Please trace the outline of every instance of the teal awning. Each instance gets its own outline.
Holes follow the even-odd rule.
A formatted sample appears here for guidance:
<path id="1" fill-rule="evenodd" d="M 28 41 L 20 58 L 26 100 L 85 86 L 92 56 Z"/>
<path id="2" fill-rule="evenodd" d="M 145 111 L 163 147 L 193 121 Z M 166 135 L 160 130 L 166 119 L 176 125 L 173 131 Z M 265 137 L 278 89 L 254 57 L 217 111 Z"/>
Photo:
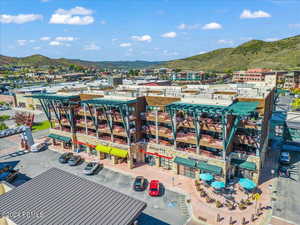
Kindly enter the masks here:
<path id="1" fill-rule="evenodd" d="M 189 167 L 194 168 L 192 167 L 196 167 L 196 161 L 184 158 L 178 157 L 177 156 L 174 160 L 175 163 Z"/>
<path id="2" fill-rule="evenodd" d="M 232 159 L 231 162 L 232 164 L 237 166 L 241 168 L 253 171 L 257 170 L 256 169 L 256 164 L 254 162 L 250 162 L 245 160 L 237 159 Z"/>
<path id="3" fill-rule="evenodd" d="M 69 137 L 67 137 L 55 134 L 49 134 L 48 137 L 53 138 L 60 141 L 67 142 L 65 143 L 71 142 L 71 138 Z"/>
<path id="4" fill-rule="evenodd" d="M 198 167 L 201 171 L 202 172 L 207 172 L 217 175 L 221 175 L 222 171 L 222 168 L 218 166 L 212 165 L 205 162 L 198 162 L 197 165 L 197 169 Z"/>

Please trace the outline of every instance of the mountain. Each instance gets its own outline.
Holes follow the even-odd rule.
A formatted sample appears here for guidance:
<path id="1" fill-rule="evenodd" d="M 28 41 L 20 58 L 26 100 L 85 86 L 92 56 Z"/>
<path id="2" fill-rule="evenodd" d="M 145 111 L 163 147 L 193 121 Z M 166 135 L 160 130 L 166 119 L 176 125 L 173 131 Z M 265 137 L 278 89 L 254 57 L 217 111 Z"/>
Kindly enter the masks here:
<path id="1" fill-rule="evenodd" d="M 169 68 L 176 68 L 186 70 L 209 70 L 216 71 L 237 70 L 241 70 L 249 68 L 260 68 L 283 69 L 291 69 L 300 67 L 300 35 L 272 42 L 267 42 L 259 40 L 252 40 L 234 48 L 227 48 L 219 49 L 206 53 L 182 59 L 170 61 L 163 65 L 162 66 Z"/>
<path id="2" fill-rule="evenodd" d="M 68 66 L 74 64 L 81 66 L 88 67 L 106 68 L 121 69 L 140 69 L 144 68 L 157 66 L 163 62 L 136 61 L 98 61 L 100 62 L 92 61 L 87 61 L 75 59 L 65 59 L 67 58 L 54 59 L 41 55 L 35 55 L 24 57 L 11 57 L 0 55 L 0 66 L 7 65 L 7 64 L 14 65 L 19 65 L 42 66 L 46 65 L 53 66 Z"/>

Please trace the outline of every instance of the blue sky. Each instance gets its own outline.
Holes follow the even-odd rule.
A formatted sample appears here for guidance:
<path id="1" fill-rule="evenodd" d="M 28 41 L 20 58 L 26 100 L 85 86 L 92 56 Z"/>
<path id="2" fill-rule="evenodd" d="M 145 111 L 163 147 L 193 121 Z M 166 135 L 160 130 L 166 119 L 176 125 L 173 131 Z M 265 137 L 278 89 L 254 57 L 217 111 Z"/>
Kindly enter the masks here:
<path id="1" fill-rule="evenodd" d="M 41 54 L 55 58 L 63 57 L 97 61 L 110 60 L 167 60 L 187 57 L 220 48 L 233 47 L 252 39 L 271 41 L 300 34 L 300 18 L 299 14 L 300 0 L 148 0 L 1 0 L 0 5 L 0 54 L 11 56 L 26 56 L 34 54 Z"/>

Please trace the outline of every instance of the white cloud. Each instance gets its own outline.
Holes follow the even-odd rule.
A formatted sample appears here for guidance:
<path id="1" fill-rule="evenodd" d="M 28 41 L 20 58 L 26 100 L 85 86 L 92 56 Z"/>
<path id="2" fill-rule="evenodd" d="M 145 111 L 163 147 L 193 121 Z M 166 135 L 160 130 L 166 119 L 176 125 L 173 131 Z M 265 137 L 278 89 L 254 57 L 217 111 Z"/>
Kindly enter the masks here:
<path id="1" fill-rule="evenodd" d="M 62 45 L 62 43 L 58 41 L 51 41 L 49 44 L 49 45 L 54 46 L 58 46 Z"/>
<path id="2" fill-rule="evenodd" d="M 220 44 L 226 44 L 233 45 L 234 43 L 234 41 L 230 40 L 226 40 L 223 39 L 216 41 Z"/>
<path id="3" fill-rule="evenodd" d="M 269 42 L 277 41 L 280 39 L 278 38 L 267 38 L 263 40 Z"/>
<path id="4" fill-rule="evenodd" d="M 40 40 L 43 41 L 48 41 L 52 38 L 46 36 L 45 37 L 41 37 Z"/>
<path id="5" fill-rule="evenodd" d="M 28 43 L 28 41 L 26 40 L 17 40 L 18 45 L 23 46 L 27 45 Z"/>
<path id="6" fill-rule="evenodd" d="M 175 38 L 177 36 L 176 32 L 168 32 L 163 34 L 162 33 L 161 37 L 168 38 Z"/>
<path id="7" fill-rule="evenodd" d="M 290 29 L 291 28 L 296 28 L 294 29 L 300 28 L 300 23 L 298 24 L 290 24 L 288 25 Z"/>
<path id="8" fill-rule="evenodd" d="M 78 38 L 72 37 L 56 37 L 55 40 L 58 41 L 71 41 L 78 40 Z"/>
<path id="9" fill-rule="evenodd" d="M 38 20 L 41 20 L 43 18 L 42 15 L 38 14 L 22 14 L 16 15 L 0 14 L 0 23 L 7 24 L 13 23 L 20 24 L 21 24 Z"/>
<path id="10" fill-rule="evenodd" d="M 222 27 L 222 25 L 218 23 L 214 22 L 210 22 L 212 23 L 205 24 L 202 28 L 204 30 L 212 30 L 221 29 Z"/>
<path id="11" fill-rule="evenodd" d="M 133 45 L 130 43 L 122 43 L 118 46 L 123 47 L 131 47 Z"/>
<path id="12" fill-rule="evenodd" d="M 176 27 L 180 30 L 191 30 L 200 28 L 200 25 L 198 24 L 194 24 L 190 25 L 182 23 L 183 24 L 181 24 Z"/>
<path id="13" fill-rule="evenodd" d="M 271 17 L 271 14 L 268 13 L 264 11 L 260 10 L 251 12 L 250 10 L 246 9 L 241 13 L 240 18 L 243 19 L 250 19 L 263 18 L 267 18 Z"/>
<path id="14" fill-rule="evenodd" d="M 147 35 L 137 36 L 132 36 L 131 38 L 134 40 L 144 42 L 151 42 L 152 41 L 152 37 L 150 35 L 146 34 Z"/>
<path id="15" fill-rule="evenodd" d="M 31 49 L 35 50 L 39 50 L 43 49 L 39 46 L 35 46 L 37 47 L 34 47 Z"/>
<path id="16" fill-rule="evenodd" d="M 83 7 L 77 7 L 79 6 L 76 7 L 69 10 L 60 9 L 56 10 L 54 14 L 52 14 L 52 15 L 49 22 L 51 24 L 60 24 L 79 25 L 86 25 L 90 24 L 94 22 L 94 18 L 90 15 L 94 12 L 91 10 L 87 9 Z"/>
<path id="17" fill-rule="evenodd" d="M 99 22 L 103 25 L 107 24 L 107 21 L 103 20 L 102 20 Z"/>
<path id="18" fill-rule="evenodd" d="M 41 0 L 41 2 L 49 2 L 49 0 Z"/>
<path id="19" fill-rule="evenodd" d="M 94 12 L 92 10 L 84 8 L 85 7 L 76 6 L 76 7 L 69 9 L 71 10 L 57 9 L 55 12 L 55 13 L 63 15 L 90 15 Z"/>
<path id="20" fill-rule="evenodd" d="M 92 50 L 90 51 L 96 50 L 100 50 L 100 47 L 98 46 L 94 43 L 89 43 L 91 44 L 88 44 L 84 46 L 84 50 Z"/>
<path id="21" fill-rule="evenodd" d="M 114 42 L 118 40 L 118 38 L 112 38 L 112 42 Z"/>

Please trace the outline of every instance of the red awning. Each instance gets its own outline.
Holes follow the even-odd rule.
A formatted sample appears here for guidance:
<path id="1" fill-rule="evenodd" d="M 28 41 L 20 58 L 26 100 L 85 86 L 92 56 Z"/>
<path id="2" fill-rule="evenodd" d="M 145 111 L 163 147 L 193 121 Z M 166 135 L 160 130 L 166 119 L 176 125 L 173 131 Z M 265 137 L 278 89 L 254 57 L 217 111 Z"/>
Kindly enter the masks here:
<path id="1" fill-rule="evenodd" d="M 146 152 L 145 150 L 141 149 L 139 151 L 144 153 L 147 154 L 152 155 L 163 158 L 169 159 L 169 160 L 173 158 L 174 157 L 169 157 L 162 155 L 161 155 L 157 153 Z"/>
<path id="2" fill-rule="evenodd" d="M 77 141 L 74 143 L 81 145 L 83 145 L 94 148 L 97 146 L 94 145 L 90 145 L 92 144 L 85 143 L 78 141 Z"/>

